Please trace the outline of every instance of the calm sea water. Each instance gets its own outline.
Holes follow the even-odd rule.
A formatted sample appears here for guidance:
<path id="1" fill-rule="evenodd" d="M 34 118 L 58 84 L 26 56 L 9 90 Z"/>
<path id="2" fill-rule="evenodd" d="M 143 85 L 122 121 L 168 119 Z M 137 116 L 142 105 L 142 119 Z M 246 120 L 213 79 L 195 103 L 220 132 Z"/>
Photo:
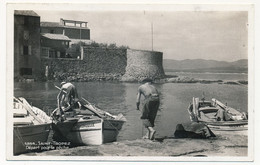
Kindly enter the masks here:
<path id="1" fill-rule="evenodd" d="M 189 122 L 189 117 L 187 108 L 193 97 L 202 97 L 203 91 L 207 99 L 215 98 L 225 103 L 234 108 L 240 109 L 242 111 L 247 111 L 248 99 L 248 93 L 247 86 L 219 84 L 192 84 L 170 83 L 164 84 L 155 84 L 161 94 L 161 103 L 159 112 L 156 119 L 156 128 L 157 132 L 156 136 L 172 136 L 178 123 Z M 135 100 L 136 100 L 137 89 L 140 84 L 136 83 L 126 83 L 104 82 L 79 82 L 74 83 L 78 90 L 79 95 L 102 109 L 114 114 L 123 113 L 128 120 L 123 127 L 119 135 L 118 140 L 130 140 L 139 138 L 145 134 L 145 130 L 142 126 L 140 119 L 140 112 L 136 110 Z M 14 95 L 17 97 L 21 96 L 25 98 L 34 105 L 48 112 L 56 108 L 56 97 L 59 91 L 53 85 L 59 85 L 59 82 L 55 83 L 41 83 L 37 82 L 31 83 L 23 83 L 19 82 L 14 84 Z"/>

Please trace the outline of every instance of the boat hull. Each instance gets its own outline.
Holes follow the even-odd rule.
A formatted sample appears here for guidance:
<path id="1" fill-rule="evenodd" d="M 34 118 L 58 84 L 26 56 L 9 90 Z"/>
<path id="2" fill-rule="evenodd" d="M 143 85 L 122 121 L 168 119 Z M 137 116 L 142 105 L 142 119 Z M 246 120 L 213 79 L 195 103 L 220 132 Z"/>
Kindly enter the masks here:
<path id="1" fill-rule="evenodd" d="M 239 121 L 234 121 L 218 122 L 212 122 L 204 123 L 208 125 L 208 127 L 215 131 L 247 131 L 248 129 L 248 121 L 244 121 L 243 120 Z"/>
<path id="2" fill-rule="evenodd" d="M 100 145 L 104 143 L 106 143 L 113 142 L 117 140 L 117 137 L 124 123 L 124 121 L 116 120 L 105 120 L 98 118 L 96 119 L 85 119 L 81 120 L 80 118 L 77 122 L 77 120 L 67 121 L 59 123 L 56 123 L 53 127 L 55 133 L 58 133 L 62 135 L 67 141 L 71 142 L 75 145 Z"/>
<path id="3" fill-rule="evenodd" d="M 118 136 L 119 132 L 121 129 L 124 123 L 124 121 L 118 120 L 104 120 L 103 127 L 103 143 L 107 143 L 116 141 Z"/>
<path id="4" fill-rule="evenodd" d="M 84 120 L 76 119 L 74 120 L 70 120 L 53 124 L 53 129 L 55 132 L 54 139 L 55 140 L 59 141 L 60 140 L 65 140 L 74 144 L 75 145 L 98 145 L 102 144 L 103 140 L 102 133 L 102 119 L 88 119 Z M 63 138 L 65 139 L 61 139 L 61 135 Z M 57 138 L 56 140 L 55 138 L 56 136 Z"/>
<path id="5" fill-rule="evenodd" d="M 74 125 L 70 132 L 67 136 L 67 139 L 71 141 L 72 143 L 82 145 L 98 145 L 102 144 L 103 139 L 102 134 L 102 120 L 100 119 L 94 119 L 92 120 L 82 121 L 76 122 L 78 123 Z"/>
<path id="6" fill-rule="evenodd" d="M 46 124 L 37 125 L 23 126 L 14 126 L 13 133 L 13 149 L 14 155 L 17 155 L 23 153 L 34 151 L 39 151 L 41 150 L 40 145 L 37 144 L 40 142 L 46 142 L 48 139 L 49 134 L 50 130 L 50 123 Z"/>

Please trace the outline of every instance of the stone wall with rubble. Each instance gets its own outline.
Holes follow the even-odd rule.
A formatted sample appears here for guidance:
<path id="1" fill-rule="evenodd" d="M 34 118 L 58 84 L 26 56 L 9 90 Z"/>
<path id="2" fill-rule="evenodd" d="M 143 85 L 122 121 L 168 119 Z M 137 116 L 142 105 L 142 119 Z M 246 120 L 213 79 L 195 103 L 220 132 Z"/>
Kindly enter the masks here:
<path id="1" fill-rule="evenodd" d="M 69 58 L 42 58 L 42 68 L 45 72 L 45 76 L 47 80 L 66 81 L 93 81 L 102 80 L 107 81 L 111 80 L 122 81 L 139 81 L 143 79 L 148 77 L 154 79 L 158 78 L 162 78 L 165 76 L 162 64 L 162 58 L 163 54 L 161 52 L 147 51 L 128 49 L 114 49 L 102 48 L 88 47 L 86 46 L 81 49 L 81 59 Z"/>
<path id="2" fill-rule="evenodd" d="M 122 75 L 124 75 L 126 66 L 126 49 L 111 49 L 103 48 L 83 47 L 82 50 L 81 59 L 67 58 L 42 58 L 42 69 L 45 70 L 45 75 L 48 80 L 55 80 L 60 81 L 64 80 L 69 81 L 81 81 L 112 80 L 117 80 L 121 79 Z"/>
<path id="3" fill-rule="evenodd" d="M 127 61 L 126 72 L 122 78 L 122 81 L 139 81 L 145 78 L 159 79 L 165 77 L 165 75 L 162 62 L 163 62 L 163 53 L 161 52 L 150 51 L 140 50 L 127 49 Z"/>

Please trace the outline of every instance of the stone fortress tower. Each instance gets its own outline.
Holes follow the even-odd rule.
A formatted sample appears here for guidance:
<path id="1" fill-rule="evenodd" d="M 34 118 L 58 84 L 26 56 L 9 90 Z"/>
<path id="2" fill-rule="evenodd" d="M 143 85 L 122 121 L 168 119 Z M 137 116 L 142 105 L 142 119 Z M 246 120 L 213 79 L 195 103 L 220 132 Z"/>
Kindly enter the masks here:
<path id="1" fill-rule="evenodd" d="M 127 62 L 126 71 L 122 78 L 122 81 L 128 81 L 139 80 L 139 81 L 145 78 L 150 78 L 154 79 L 159 78 L 164 78 L 165 75 L 162 62 L 163 62 L 163 54 L 162 52 L 150 51 L 141 50 L 127 49 Z"/>

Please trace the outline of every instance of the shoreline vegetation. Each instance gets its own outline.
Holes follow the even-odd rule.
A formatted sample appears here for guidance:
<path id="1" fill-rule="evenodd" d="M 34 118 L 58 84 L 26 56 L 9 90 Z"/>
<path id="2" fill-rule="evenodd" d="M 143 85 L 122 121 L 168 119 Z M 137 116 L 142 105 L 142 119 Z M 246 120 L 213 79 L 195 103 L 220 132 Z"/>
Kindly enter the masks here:
<path id="1" fill-rule="evenodd" d="M 126 82 L 140 82 L 143 78 L 144 77 L 135 78 L 129 77 L 125 77 L 119 74 L 115 74 L 109 73 L 110 74 L 99 73 L 95 73 L 77 74 L 73 74 L 67 75 L 67 73 L 65 77 L 62 73 L 57 76 L 53 77 L 56 79 L 52 80 L 43 80 L 46 81 L 64 81 L 64 80 L 72 82 L 80 82 L 105 81 Z M 154 82 L 157 83 L 194 83 L 209 84 L 216 83 L 220 84 L 239 85 L 248 85 L 248 81 L 246 80 L 211 80 L 205 79 L 207 80 L 201 79 L 196 79 L 191 77 L 174 75 L 167 75 L 163 78 L 154 78 Z M 20 78 L 15 80 L 15 81 L 20 82 L 32 82 L 36 81 L 34 79 L 26 78 Z"/>

